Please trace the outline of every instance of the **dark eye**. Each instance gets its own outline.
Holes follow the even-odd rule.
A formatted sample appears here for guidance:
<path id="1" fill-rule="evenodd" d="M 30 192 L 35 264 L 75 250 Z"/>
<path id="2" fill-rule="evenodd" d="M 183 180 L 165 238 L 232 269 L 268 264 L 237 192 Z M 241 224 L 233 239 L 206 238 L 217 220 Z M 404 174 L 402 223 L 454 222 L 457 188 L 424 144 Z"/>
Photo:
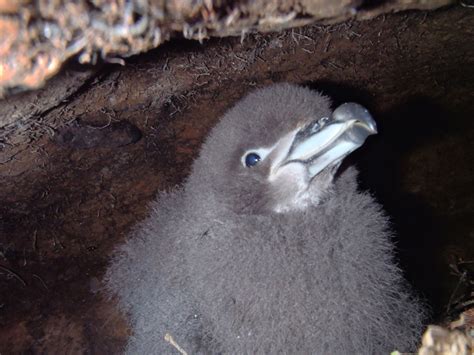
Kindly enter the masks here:
<path id="1" fill-rule="evenodd" d="M 245 158 L 245 164 L 247 167 L 251 167 L 256 165 L 261 159 L 261 158 L 258 154 L 254 153 L 249 153 Z"/>

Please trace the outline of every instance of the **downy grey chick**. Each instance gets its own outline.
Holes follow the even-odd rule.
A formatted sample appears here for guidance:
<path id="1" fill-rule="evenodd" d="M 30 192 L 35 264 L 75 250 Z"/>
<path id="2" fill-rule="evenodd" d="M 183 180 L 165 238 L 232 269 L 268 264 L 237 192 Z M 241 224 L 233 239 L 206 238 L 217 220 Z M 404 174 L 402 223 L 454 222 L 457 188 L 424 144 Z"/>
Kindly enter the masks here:
<path id="1" fill-rule="evenodd" d="M 131 237 L 117 252 L 106 275 L 107 290 L 118 297 L 120 308 L 128 315 L 133 332 L 127 346 L 127 353 L 146 354 L 179 353 L 164 337 L 168 333 L 186 353 L 224 354 L 275 353 L 298 354 L 382 354 L 395 350 L 406 351 L 414 349 L 421 331 L 424 314 L 422 305 L 409 291 L 395 262 L 388 219 L 369 193 L 358 191 L 356 168 L 348 168 L 335 179 L 336 172 L 343 158 L 361 145 L 369 135 L 376 133 L 376 123 L 362 106 L 352 103 L 341 105 L 332 113 L 329 99 L 308 89 L 288 84 L 278 84 L 251 93 L 235 105 L 209 134 L 187 180 L 181 188 L 160 195 L 147 219 L 137 227 Z"/>

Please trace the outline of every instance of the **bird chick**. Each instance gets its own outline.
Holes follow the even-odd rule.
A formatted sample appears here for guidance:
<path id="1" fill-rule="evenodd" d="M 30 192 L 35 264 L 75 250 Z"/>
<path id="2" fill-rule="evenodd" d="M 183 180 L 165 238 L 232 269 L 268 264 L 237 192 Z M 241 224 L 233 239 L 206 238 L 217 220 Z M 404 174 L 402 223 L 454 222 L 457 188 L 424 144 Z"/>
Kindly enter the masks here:
<path id="1" fill-rule="evenodd" d="M 342 160 L 361 145 L 369 135 L 376 133 L 376 124 L 366 109 L 354 103 L 344 104 L 332 111 L 329 99 L 308 89 L 288 84 L 278 84 L 252 92 L 229 110 L 208 136 L 187 180 L 182 187 L 160 195 L 146 220 L 136 227 L 131 237 L 115 254 L 105 278 L 108 291 L 118 296 L 119 307 L 128 315 L 133 332 L 126 349 L 128 353 L 167 354 L 179 353 L 164 338 L 168 333 L 187 354 L 248 353 L 325 354 L 383 354 L 394 350 L 407 351 L 415 349 L 424 319 L 424 307 L 408 288 L 395 261 L 388 218 L 369 194 L 358 190 L 356 169 L 352 167 L 336 175 Z"/>

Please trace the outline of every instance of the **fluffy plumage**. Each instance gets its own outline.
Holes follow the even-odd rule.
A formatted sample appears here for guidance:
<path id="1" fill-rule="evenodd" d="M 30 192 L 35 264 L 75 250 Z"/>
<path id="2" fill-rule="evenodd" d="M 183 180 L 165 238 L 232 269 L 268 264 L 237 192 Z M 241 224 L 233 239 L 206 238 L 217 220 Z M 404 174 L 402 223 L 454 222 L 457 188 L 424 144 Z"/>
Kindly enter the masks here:
<path id="1" fill-rule="evenodd" d="M 410 293 L 395 262 L 388 219 L 370 194 L 357 190 L 357 170 L 349 168 L 333 181 L 333 168 L 318 174 L 310 183 L 305 202 L 295 204 L 286 189 L 268 184 L 268 170 L 263 161 L 260 170 L 241 166 L 242 155 L 250 149 L 272 146 L 285 134 L 302 125 L 312 117 L 328 117 L 330 113 L 329 100 L 307 89 L 286 84 L 280 84 L 251 93 L 226 114 L 207 139 L 188 179 L 182 187 L 159 196 L 146 220 L 137 226 L 130 239 L 117 250 L 105 279 L 108 291 L 118 296 L 120 308 L 128 315 L 133 332 L 127 347 L 127 353 L 146 354 L 170 354 L 178 352 L 163 338 L 168 332 L 188 354 L 238 353 L 337 354 L 355 353 L 372 354 L 387 353 L 395 349 L 403 351 L 413 350 L 421 331 L 424 313 L 419 301 Z M 286 208 L 280 208 L 283 200 Z"/>

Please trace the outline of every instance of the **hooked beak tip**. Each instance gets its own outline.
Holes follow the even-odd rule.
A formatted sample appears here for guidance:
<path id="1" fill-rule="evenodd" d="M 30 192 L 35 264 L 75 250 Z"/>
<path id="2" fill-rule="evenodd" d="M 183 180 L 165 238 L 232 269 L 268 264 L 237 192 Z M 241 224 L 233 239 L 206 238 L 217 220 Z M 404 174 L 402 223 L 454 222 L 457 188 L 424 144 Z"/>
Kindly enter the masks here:
<path id="1" fill-rule="evenodd" d="M 351 102 L 345 103 L 336 108 L 332 114 L 332 118 L 337 121 L 343 122 L 348 121 L 355 120 L 357 125 L 361 128 L 365 128 L 367 134 L 370 135 L 377 134 L 378 132 L 376 123 L 372 116 L 366 108 L 359 104 Z"/>

